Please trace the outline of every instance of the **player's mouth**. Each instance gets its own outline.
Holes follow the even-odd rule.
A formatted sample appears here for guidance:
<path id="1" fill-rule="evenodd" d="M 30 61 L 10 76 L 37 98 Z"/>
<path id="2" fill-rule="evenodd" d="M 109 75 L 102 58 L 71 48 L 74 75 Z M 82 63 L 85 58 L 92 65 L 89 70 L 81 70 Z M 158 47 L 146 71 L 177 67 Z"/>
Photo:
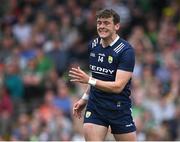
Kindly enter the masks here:
<path id="1" fill-rule="evenodd" d="M 105 34 L 109 31 L 107 30 L 106 30 L 102 29 L 104 30 L 99 29 L 98 32 L 101 34 Z"/>

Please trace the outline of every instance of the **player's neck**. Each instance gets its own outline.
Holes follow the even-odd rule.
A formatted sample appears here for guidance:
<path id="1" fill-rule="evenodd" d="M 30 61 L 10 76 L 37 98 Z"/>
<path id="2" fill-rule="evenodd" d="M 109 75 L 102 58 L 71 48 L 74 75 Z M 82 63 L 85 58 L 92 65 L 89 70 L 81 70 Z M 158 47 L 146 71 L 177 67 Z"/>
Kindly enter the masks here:
<path id="1" fill-rule="evenodd" d="M 102 48 L 103 46 L 104 48 L 110 45 L 115 41 L 118 36 L 118 38 L 120 37 L 116 34 L 113 35 L 109 38 L 105 39 L 101 39 Z"/>

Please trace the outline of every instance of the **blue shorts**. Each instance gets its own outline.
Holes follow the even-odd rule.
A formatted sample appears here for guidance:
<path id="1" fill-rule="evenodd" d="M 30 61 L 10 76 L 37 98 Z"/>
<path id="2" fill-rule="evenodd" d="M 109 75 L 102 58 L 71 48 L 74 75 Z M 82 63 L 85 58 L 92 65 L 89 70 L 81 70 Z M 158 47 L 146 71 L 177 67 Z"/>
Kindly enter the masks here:
<path id="1" fill-rule="evenodd" d="M 91 123 L 100 125 L 104 126 L 108 128 L 110 125 L 111 129 L 111 133 L 114 134 L 119 134 L 128 133 L 136 131 L 136 127 L 133 121 L 133 119 L 131 115 L 131 110 L 129 109 L 118 111 L 106 111 L 106 113 L 103 112 L 103 114 L 98 112 L 94 109 L 89 107 L 87 107 L 85 112 L 84 119 L 84 123 Z"/>

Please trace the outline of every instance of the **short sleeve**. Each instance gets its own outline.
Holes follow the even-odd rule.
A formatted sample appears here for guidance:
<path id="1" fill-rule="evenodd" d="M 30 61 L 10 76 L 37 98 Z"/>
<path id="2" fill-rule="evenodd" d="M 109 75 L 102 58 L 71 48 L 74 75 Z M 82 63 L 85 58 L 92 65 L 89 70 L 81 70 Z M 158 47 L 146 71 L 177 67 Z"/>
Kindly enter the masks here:
<path id="1" fill-rule="evenodd" d="M 91 47 L 92 45 L 92 41 L 90 41 L 90 43 L 89 41 L 87 45 L 88 51 L 88 53 L 90 53 L 92 49 Z"/>
<path id="2" fill-rule="evenodd" d="M 134 67 L 135 63 L 135 56 L 134 49 L 132 48 L 128 48 L 128 49 L 122 52 L 120 58 L 119 57 L 119 62 L 118 69 L 121 70 L 132 72 L 133 72 Z"/>
<path id="3" fill-rule="evenodd" d="M 98 38 L 96 38 L 92 40 L 88 43 L 88 51 L 89 53 L 99 44 L 100 40 L 100 38 L 96 37 Z"/>

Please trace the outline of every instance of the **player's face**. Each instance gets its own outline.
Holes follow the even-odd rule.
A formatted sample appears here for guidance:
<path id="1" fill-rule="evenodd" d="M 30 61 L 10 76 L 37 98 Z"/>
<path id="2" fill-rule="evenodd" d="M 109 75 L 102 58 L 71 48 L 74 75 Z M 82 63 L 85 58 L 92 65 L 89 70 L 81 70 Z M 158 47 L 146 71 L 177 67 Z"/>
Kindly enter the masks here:
<path id="1" fill-rule="evenodd" d="M 104 39 L 106 39 L 110 37 L 114 34 L 116 33 L 116 32 L 119 28 L 119 24 L 114 24 L 112 16 L 111 18 L 98 18 L 97 21 L 97 31 L 100 37 Z"/>

